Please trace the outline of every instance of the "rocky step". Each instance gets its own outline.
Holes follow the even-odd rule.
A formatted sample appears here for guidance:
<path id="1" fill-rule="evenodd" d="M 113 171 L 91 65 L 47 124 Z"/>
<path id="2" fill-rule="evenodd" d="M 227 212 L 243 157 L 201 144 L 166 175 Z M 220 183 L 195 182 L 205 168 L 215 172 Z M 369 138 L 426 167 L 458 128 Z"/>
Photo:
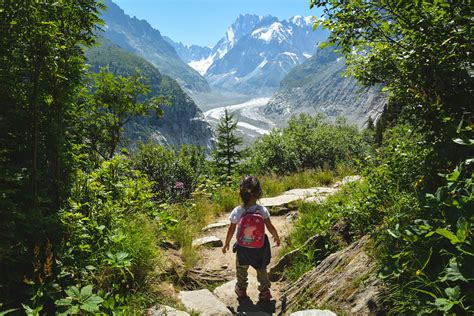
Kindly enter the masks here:
<path id="1" fill-rule="evenodd" d="M 333 312 L 329 310 L 325 310 L 314 309 L 310 310 L 306 310 L 294 312 L 289 315 L 291 316 L 335 316 L 337 315 Z"/>
<path id="2" fill-rule="evenodd" d="M 223 244 L 222 240 L 217 237 L 218 236 L 207 236 L 194 240 L 193 239 L 192 246 L 195 247 L 206 246 L 217 247 L 221 247 L 224 245 Z"/>
<path id="3" fill-rule="evenodd" d="M 207 289 L 200 289 L 202 290 L 188 291 L 181 291 L 179 294 L 179 298 L 181 302 L 186 309 L 191 312 L 196 312 L 203 316 L 221 316 L 232 315 L 231 311 L 227 308 L 226 304 L 221 301 L 212 293 Z"/>
<path id="4" fill-rule="evenodd" d="M 324 200 L 327 196 L 336 193 L 339 189 L 335 187 L 313 187 L 315 188 L 299 189 L 295 189 L 287 191 L 280 195 L 275 197 L 265 198 L 260 199 L 260 204 L 268 208 L 271 214 L 279 216 L 287 213 L 295 209 L 295 202 L 302 200 L 309 202 L 320 202 Z"/>
<path id="5" fill-rule="evenodd" d="M 230 222 L 216 222 L 218 223 L 213 223 L 208 225 L 203 228 L 202 227 L 202 231 L 206 232 L 211 230 L 220 228 L 229 226 L 230 224 Z"/>
<path id="6" fill-rule="evenodd" d="M 184 311 L 181 311 L 171 307 L 163 305 L 156 305 L 146 311 L 146 315 L 151 316 L 164 316 L 162 315 L 171 316 L 190 316 L 190 314 Z"/>

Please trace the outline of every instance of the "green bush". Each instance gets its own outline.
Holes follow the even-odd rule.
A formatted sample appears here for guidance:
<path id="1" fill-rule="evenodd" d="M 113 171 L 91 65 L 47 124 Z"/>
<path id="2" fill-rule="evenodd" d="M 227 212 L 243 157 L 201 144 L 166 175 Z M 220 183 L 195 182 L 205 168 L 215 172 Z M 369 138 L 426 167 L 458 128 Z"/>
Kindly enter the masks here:
<path id="1" fill-rule="evenodd" d="M 326 121 L 320 115 L 312 117 L 305 114 L 301 115 L 290 119 L 286 128 L 280 130 L 276 129 L 269 134 L 264 136 L 252 146 L 249 165 L 263 173 L 274 172 L 278 174 L 287 174 L 309 169 L 334 169 L 338 163 L 342 162 L 355 164 L 356 160 L 363 160 L 371 148 L 363 136 L 356 127 L 348 124 L 342 118 L 333 123 Z"/>
<path id="2" fill-rule="evenodd" d="M 147 176 L 149 180 L 153 182 L 153 190 L 156 200 L 166 201 L 170 200 L 174 202 L 180 201 L 191 197 L 205 171 L 205 158 L 203 149 L 189 145 L 184 145 L 178 150 L 152 143 L 142 144 L 138 145 L 138 150 L 133 156 L 134 167 Z"/>
<path id="3" fill-rule="evenodd" d="M 379 237 L 379 249 L 382 266 L 381 276 L 392 286 L 389 298 L 394 307 L 393 312 L 413 312 L 431 314 L 435 313 L 472 314 L 474 310 L 473 291 L 472 282 L 474 278 L 474 273 L 472 267 L 474 263 L 474 249 L 472 237 L 474 226 L 474 173 L 461 163 L 452 173 L 445 175 L 445 184 L 437 189 L 435 194 L 426 194 L 426 202 L 420 201 L 423 207 L 421 212 L 412 214 L 410 221 L 395 221 L 388 226 L 385 234 Z"/>
<path id="4" fill-rule="evenodd" d="M 151 199 L 153 195 L 151 188 L 152 184 L 138 171 L 131 169 L 132 162 L 124 156 L 116 156 L 110 160 L 103 162 L 100 167 L 89 174 L 79 171 L 72 189 L 67 208 L 60 213 L 61 219 L 66 228 L 65 239 L 57 258 L 62 269 L 57 281 L 64 286 L 71 284 L 93 285 L 105 300 L 104 306 L 115 309 L 127 304 L 127 296 L 143 286 L 147 276 L 153 269 L 157 261 L 157 224 L 151 219 L 157 216 L 156 208 Z M 60 309 L 65 300 L 57 301 Z"/>

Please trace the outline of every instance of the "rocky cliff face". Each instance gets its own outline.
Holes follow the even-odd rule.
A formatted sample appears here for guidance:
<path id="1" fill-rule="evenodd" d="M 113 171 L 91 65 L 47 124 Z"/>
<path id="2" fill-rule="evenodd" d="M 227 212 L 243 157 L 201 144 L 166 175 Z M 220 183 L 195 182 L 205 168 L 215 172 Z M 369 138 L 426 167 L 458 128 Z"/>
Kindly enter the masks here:
<path id="1" fill-rule="evenodd" d="M 344 60 L 330 49 L 318 50 L 316 54 L 302 64 L 294 68 L 282 81 L 280 87 L 264 109 L 264 113 L 276 122 L 283 123 L 293 114 L 304 113 L 313 114 L 321 112 L 332 118 L 340 116 L 347 118 L 349 122 L 354 123 L 361 127 L 365 124 L 370 115 L 374 120 L 379 117 L 387 100 L 381 93 L 381 87 L 364 88 L 360 86 L 354 78 L 347 78 L 342 75 L 346 68 Z"/>
<path id="2" fill-rule="evenodd" d="M 150 96 L 156 96 L 163 95 L 169 98 L 172 106 L 163 107 L 164 113 L 163 117 L 157 118 L 155 112 L 147 116 L 136 118 L 129 123 L 125 132 L 132 146 L 139 140 L 145 142 L 151 139 L 156 142 L 167 145 L 178 146 L 185 144 L 191 144 L 209 149 L 213 147 L 213 133 L 209 124 L 204 118 L 202 113 L 191 98 L 182 90 L 176 81 L 167 76 L 162 74 L 152 65 L 139 56 L 126 52 L 116 45 L 103 38 L 101 46 L 87 50 L 86 55 L 92 71 L 97 71 L 102 67 L 108 67 L 113 73 L 124 75 L 131 75 L 138 68 L 141 75 L 147 78 L 151 86 Z"/>
<path id="3" fill-rule="evenodd" d="M 190 92 L 209 92 L 209 86 L 205 79 L 196 71 L 190 67 L 180 59 L 174 48 L 163 38 L 159 31 L 153 28 L 147 21 L 126 15 L 122 9 L 110 0 L 104 0 L 108 10 L 103 12 L 102 18 L 105 22 L 104 31 L 102 35 L 118 45 L 123 49 L 142 57 L 153 65 L 162 73 L 169 76 L 174 79 L 185 89 Z"/>

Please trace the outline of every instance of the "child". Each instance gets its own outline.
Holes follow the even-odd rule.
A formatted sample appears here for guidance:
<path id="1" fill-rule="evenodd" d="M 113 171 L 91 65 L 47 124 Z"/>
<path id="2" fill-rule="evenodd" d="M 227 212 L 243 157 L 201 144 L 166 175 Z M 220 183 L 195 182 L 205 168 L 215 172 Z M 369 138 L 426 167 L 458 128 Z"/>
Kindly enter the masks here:
<path id="1" fill-rule="evenodd" d="M 237 253 L 236 258 L 236 266 L 237 282 L 235 291 L 239 299 L 243 299 L 248 297 L 246 291 L 248 283 L 247 277 L 249 265 L 256 269 L 257 273 L 257 279 L 259 283 L 259 300 L 270 300 L 272 297 L 270 290 L 270 282 L 266 268 L 270 261 L 271 255 L 270 244 L 265 233 L 265 226 L 271 234 L 277 246 L 280 246 L 280 239 L 277 232 L 270 219 L 270 215 L 268 211 L 265 207 L 256 204 L 257 200 L 262 196 L 262 190 L 259 182 L 257 178 L 252 176 L 246 176 L 242 181 L 240 185 L 240 196 L 244 204 L 235 208 L 231 213 L 229 217 L 231 224 L 228 230 L 225 244 L 222 249 L 224 254 L 229 250 L 230 242 L 235 231 L 238 227 L 236 236 L 237 241 L 232 250 Z"/>

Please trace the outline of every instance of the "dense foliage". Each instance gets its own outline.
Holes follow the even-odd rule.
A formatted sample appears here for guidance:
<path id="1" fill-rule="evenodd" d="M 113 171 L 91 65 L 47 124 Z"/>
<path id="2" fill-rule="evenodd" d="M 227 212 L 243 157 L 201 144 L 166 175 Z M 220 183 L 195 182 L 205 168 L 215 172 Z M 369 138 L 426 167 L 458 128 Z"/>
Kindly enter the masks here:
<path id="1" fill-rule="evenodd" d="M 100 4 L 93 0 L 75 2 L 27 1 L 0 1 L 0 128 L 2 132 L 0 136 L 0 218 L 0 298 L 8 306 L 18 306 L 18 302 L 27 302 L 32 295 L 29 285 L 22 280 L 34 278 L 34 250 L 49 243 L 49 252 L 56 251 L 60 238 L 57 211 L 67 197 L 75 166 L 76 147 L 73 142 L 77 105 L 74 101 L 84 66 L 82 46 L 92 44 L 99 19 Z M 52 264 L 51 258 L 47 255 L 48 265 Z"/>
<path id="2" fill-rule="evenodd" d="M 159 201 L 170 201 L 174 202 L 189 199 L 197 187 L 207 168 L 205 161 L 204 149 L 189 145 L 184 145 L 178 150 L 151 143 L 139 144 L 138 150 L 134 153 L 133 158 L 136 168 L 146 175 L 153 183 L 153 191 L 155 195 L 155 199 Z"/>
<path id="3" fill-rule="evenodd" d="M 285 128 L 272 130 L 270 134 L 264 136 L 252 146 L 249 164 L 260 173 L 273 172 L 280 174 L 291 173 L 308 169 L 335 169 L 336 164 L 346 162 L 353 165 L 356 160 L 363 160 L 370 150 L 369 144 L 363 134 L 358 131 L 356 127 L 346 123 L 344 119 L 340 118 L 334 123 L 329 122 L 319 115 L 312 117 L 302 113 L 299 117 L 292 117 Z"/>
<path id="4" fill-rule="evenodd" d="M 326 18 L 319 22 L 332 31 L 328 44 L 334 45 L 345 55 L 350 73 L 366 85 L 382 83 L 389 94 L 389 104 L 375 127 L 377 143 L 381 145 L 372 159 L 367 160 L 363 181 L 320 206 L 303 206 L 306 210 L 291 238 L 295 245 L 301 245 L 305 238 L 313 234 L 327 234 L 340 220 L 349 223 L 352 239 L 370 233 L 375 243 L 374 254 L 380 265 L 379 275 L 389 287 L 386 299 L 388 311 L 394 314 L 431 313 L 472 314 L 474 305 L 472 265 L 474 257 L 472 233 L 474 227 L 473 162 L 472 79 L 469 67 L 473 36 L 470 26 L 472 11 L 469 2 L 421 1 L 353 1 L 349 2 L 312 0 L 312 6 L 322 7 Z M 312 257 L 318 247 L 305 250 L 310 264 L 321 257 Z M 335 236 L 331 233 L 322 249 L 333 247 Z M 308 264 L 299 265 L 294 271 L 297 276 L 309 268 Z"/>

